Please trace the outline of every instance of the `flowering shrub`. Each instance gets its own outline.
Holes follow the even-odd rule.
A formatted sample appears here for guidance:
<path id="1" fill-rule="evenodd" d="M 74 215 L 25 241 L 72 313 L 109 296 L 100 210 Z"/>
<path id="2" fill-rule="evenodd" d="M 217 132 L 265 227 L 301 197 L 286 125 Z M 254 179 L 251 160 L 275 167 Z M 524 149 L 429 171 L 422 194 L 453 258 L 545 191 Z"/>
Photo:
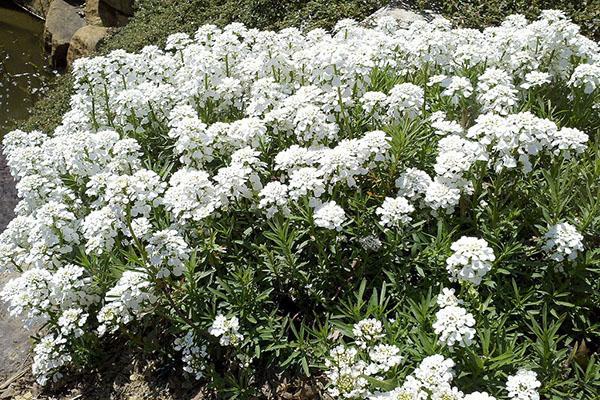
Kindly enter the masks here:
<path id="1" fill-rule="evenodd" d="M 447 21 L 419 22 L 400 30 L 393 19 L 383 18 L 373 30 L 343 19 L 332 34 L 319 29 L 304 33 L 292 28 L 276 33 L 248 29 L 240 24 L 201 27 L 193 37 L 183 34 L 170 35 L 164 50 L 150 46 L 135 54 L 120 51 L 74 63 L 76 91 L 61 125 L 52 133 L 13 131 L 4 138 L 5 153 L 21 198 L 15 219 L 0 237 L 1 267 L 22 272 L 0 295 L 27 326 L 44 323 L 45 336 L 36 344 L 33 370 L 40 384 L 56 381 L 69 368 L 93 363 L 93 352 L 119 334 L 169 357 L 193 378 L 212 384 L 225 396 L 253 396 L 264 382 L 286 375 L 324 380 L 329 395 L 337 398 L 426 399 L 525 399 L 593 396 L 599 388 L 600 370 L 593 353 L 600 337 L 598 296 L 600 205 L 598 198 L 597 133 L 599 119 L 598 44 L 582 36 L 560 11 L 546 11 L 537 22 L 511 15 L 501 26 L 484 30 L 452 29 Z"/>

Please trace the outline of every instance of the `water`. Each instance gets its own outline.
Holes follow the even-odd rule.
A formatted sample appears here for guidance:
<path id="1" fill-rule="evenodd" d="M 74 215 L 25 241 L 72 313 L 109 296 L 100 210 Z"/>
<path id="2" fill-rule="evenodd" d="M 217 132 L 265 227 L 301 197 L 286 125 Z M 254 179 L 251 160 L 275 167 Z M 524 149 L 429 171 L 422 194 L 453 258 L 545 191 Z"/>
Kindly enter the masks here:
<path id="1" fill-rule="evenodd" d="M 44 84 L 52 73 L 47 66 L 42 40 L 43 28 L 43 22 L 35 18 L 15 7 L 7 0 L 0 0 L 0 50 L 0 137 L 16 121 L 24 119 L 28 116 L 34 101 L 42 95 L 45 90 Z"/>

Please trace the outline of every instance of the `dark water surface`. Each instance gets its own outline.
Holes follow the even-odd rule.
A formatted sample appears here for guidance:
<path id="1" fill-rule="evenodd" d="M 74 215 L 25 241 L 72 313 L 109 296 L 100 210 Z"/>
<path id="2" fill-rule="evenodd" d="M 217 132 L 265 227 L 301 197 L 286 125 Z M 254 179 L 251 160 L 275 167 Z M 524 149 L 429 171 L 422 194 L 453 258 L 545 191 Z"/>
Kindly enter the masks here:
<path id="1" fill-rule="evenodd" d="M 35 99 L 42 95 L 44 90 L 44 83 L 51 74 L 46 61 L 42 43 L 43 21 L 35 18 L 17 8 L 8 0 L 0 0 L 0 138 L 13 122 L 26 118 Z"/>

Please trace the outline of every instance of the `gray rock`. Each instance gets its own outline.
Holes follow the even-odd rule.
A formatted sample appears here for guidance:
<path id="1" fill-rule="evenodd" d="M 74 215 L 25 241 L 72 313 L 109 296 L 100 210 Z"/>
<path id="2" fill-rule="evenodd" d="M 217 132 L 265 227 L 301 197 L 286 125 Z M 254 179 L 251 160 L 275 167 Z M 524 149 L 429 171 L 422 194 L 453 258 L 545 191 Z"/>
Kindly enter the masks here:
<path id="1" fill-rule="evenodd" d="M 396 19 L 400 28 L 408 28 L 414 21 L 431 21 L 440 15 L 430 10 L 416 10 L 404 1 L 396 1 L 392 0 L 388 5 L 380 9 L 365 19 L 362 23 L 365 26 L 374 26 L 379 18 L 390 16 Z"/>
<path id="2" fill-rule="evenodd" d="M 30 351 L 31 349 L 30 338 L 31 332 L 24 329 L 21 323 L 8 315 L 5 304 L 0 302 L 0 386 L 8 379 L 14 376 L 24 369 L 28 367 Z M 0 274 L 0 290 L 8 280 L 15 275 Z"/>
<path id="3" fill-rule="evenodd" d="M 54 68 L 63 69 L 68 65 L 66 60 L 69 45 L 72 38 L 76 31 L 85 25 L 85 21 L 82 15 L 82 10 L 78 7 L 72 5 L 62 0 L 52 0 L 47 15 L 44 30 L 44 41 L 45 47 L 50 56 L 50 62 Z"/>

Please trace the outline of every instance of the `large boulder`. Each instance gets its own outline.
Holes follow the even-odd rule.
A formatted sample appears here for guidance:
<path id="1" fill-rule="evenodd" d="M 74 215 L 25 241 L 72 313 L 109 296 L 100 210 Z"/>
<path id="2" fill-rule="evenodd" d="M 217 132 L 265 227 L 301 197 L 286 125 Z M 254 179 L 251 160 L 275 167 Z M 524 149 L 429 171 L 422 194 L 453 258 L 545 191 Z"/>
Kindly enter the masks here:
<path id="1" fill-rule="evenodd" d="M 125 15 L 132 16 L 134 12 L 134 6 L 135 0 L 99 0 L 114 9 Z"/>
<path id="2" fill-rule="evenodd" d="M 87 23 L 91 25 L 111 27 L 125 26 L 130 18 L 130 15 L 125 14 L 112 7 L 102 0 L 87 0 L 85 6 L 85 18 Z"/>
<path id="3" fill-rule="evenodd" d="M 431 21 L 440 15 L 430 10 L 414 10 L 407 6 L 404 1 L 396 0 L 392 0 L 389 4 L 383 7 L 364 20 L 362 24 L 366 26 L 374 26 L 379 19 L 383 17 L 393 17 L 398 24 L 399 28 L 408 28 L 414 21 Z"/>
<path id="4" fill-rule="evenodd" d="M 67 67 L 67 54 L 70 42 L 76 31 L 85 26 L 85 20 L 82 15 L 82 11 L 80 7 L 74 6 L 63 0 L 52 0 L 46 18 L 44 30 L 44 42 L 46 50 L 49 54 L 51 64 L 54 68 L 63 69 Z"/>
<path id="5" fill-rule="evenodd" d="M 67 58 L 67 65 L 71 66 L 74 60 L 78 58 L 88 56 L 94 53 L 97 49 L 99 42 L 107 36 L 109 32 L 109 28 L 91 25 L 87 25 L 76 31 L 72 38 L 68 49 Z"/>

